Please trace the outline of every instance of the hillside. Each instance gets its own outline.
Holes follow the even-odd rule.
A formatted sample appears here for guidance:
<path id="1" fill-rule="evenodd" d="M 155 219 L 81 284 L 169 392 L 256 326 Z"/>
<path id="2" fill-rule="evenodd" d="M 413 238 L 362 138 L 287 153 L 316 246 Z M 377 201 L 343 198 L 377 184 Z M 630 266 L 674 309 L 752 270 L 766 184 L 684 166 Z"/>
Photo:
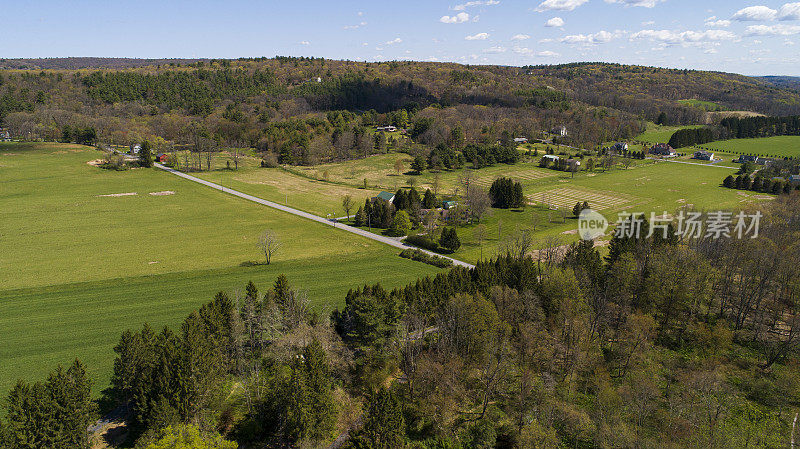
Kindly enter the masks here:
<path id="1" fill-rule="evenodd" d="M 800 91 L 800 77 L 786 76 L 765 76 L 761 77 L 757 78 L 780 87 Z"/>
<path id="2" fill-rule="evenodd" d="M 454 137 L 467 143 L 493 143 L 508 135 L 540 137 L 541 132 L 564 126 L 569 133 L 560 140 L 579 147 L 591 147 L 610 140 L 630 138 L 644 131 L 644 120 L 670 125 L 703 123 L 706 111 L 695 104 L 715 104 L 721 109 L 750 111 L 771 115 L 800 114 L 800 93 L 752 78 L 730 74 L 596 63 L 530 67 L 470 66 L 451 63 L 405 62 L 370 63 L 306 58 L 277 57 L 233 60 L 121 59 L 84 58 L 0 60 L 0 104 L 0 124 L 17 137 L 50 140 L 61 139 L 87 143 L 132 144 L 149 138 L 161 149 L 174 145 L 200 145 L 202 139 L 208 147 L 247 146 L 282 157 L 283 162 L 302 164 L 359 157 L 390 148 L 417 153 L 441 144 L 452 145 Z M 386 123 L 409 130 L 408 136 L 388 136 L 386 144 L 374 140 L 369 128 Z M 91 142 L 76 138 L 80 130 L 93 130 Z"/>

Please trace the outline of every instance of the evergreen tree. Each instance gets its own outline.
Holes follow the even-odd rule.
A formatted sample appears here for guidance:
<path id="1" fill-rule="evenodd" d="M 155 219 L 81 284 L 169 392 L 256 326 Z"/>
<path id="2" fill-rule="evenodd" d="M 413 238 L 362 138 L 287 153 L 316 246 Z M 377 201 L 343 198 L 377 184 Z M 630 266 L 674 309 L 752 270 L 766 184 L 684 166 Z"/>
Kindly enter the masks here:
<path id="1" fill-rule="evenodd" d="M 382 388 L 370 399 L 363 426 L 356 436 L 350 441 L 350 449 L 398 449 L 404 447 L 405 424 L 403 416 L 402 404 L 399 398 L 390 390 Z"/>
<path id="2" fill-rule="evenodd" d="M 728 175 L 724 180 L 723 182 L 723 186 L 727 188 L 733 188 L 735 185 L 735 181 L 732 175 Z M 740 178 L 738 182 L 741 182 Z"/>
<path id="3" fill-rule="evenodd" d="M 146 167 L 148 168 L 153 166 L 153 158 L 151 148 L 151 144 L 146 140 L 140 145 L 139 158 L 139 162 L 142 167 Z"/>
<path id="4" fill-rule="evenodd" d="M 399 210 L 395 215 L 393 219 L 391 224 L 390 231 L 393 235 L 398 236 L 405 236 L 410 232 L 412 228 L 412 224 L 409 217 L 408 213 L 404 210 Z"/>
<path id="5" fill-rule="evenodd" d="M 425 159 L 421 156 L 416 156 L 413 160 L 411 164 L 411 168 L 415 173 L 419 174 L 423 172 L 427 167 L 427 163 Z"/>
<path id="6" fill-rule="evenodd" d="M 439 242 L 442 247 L 452 252 L 454 252 L 460 248 L 461 244 L 459 239 L 455 228 L 448 228 L 444 227 L 442 231 Z"/>
<path id="7" fill-rule="evenodd" d="M 428 209 L 432 209 L 436 208 L 436 197 L 430 189 L 426 189 L 422 203 L 423 208 Z"/>
<path id="8" fill-rule="evenodd" d="M 354 217 L 354 223 L 353 223 L 355 227 L 359 227 L 363 226 L 367 224 L 366 221 L 367 221 L 365 212 L 363 207 L 359 207 L 358 211 L 357 212 Z"/>

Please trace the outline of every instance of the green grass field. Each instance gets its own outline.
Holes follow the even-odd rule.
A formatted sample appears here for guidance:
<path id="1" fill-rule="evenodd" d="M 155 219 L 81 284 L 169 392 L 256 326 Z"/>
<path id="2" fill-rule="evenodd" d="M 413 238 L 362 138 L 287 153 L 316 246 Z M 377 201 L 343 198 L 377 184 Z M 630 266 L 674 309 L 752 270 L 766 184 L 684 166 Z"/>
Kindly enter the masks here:
<path id="1" fill-rule="evenodd" d="M 709 148 L 729 153 L 750 154 L 755 154 L 770 157 L 800 157 L 800 136 L 777 136 L 773 137 L 749 139 L 735 139 L 722 141 L 718 141 L 700 145 L 705 148 Z"/>
<path id="2" fill-rule="evenodd" d="M 250 278 L 266 288 L 279 273 L 285 273 L 296 286 L 308 291 L 311 306 L 325 314 L 343 301 L 344 292 L 365 282 L 381 282 L 389 286 L 402 285 L 437 269 L 398 257 L 393 248 L 218 192 L 156 169 L 138 169 L 121 172 L 108 171 L 86 164 L 102 154 L 86 147 L 57 144 L 0 144 L 0 218 L 0 255 L 0 348 L 0 395 L 19 377 L 35 381 L 59 364 L 80 356 L 94 373 L 98 390 L 106 387 L 113 357 L 111 350 L 122 330 L 150 321 L 153 325 L 176 324 L 191 310 L 212 297 L 215 291 L 241 288 Z M 255 243 L 260 231 L 271 228 L 285 244 L 271 266 L 245 266 L 262 258 Z"/>
<path id="3" fill-rule="evenodd" d="M 650 143 L 667 143 L 675 132 L 680 129 L 689 128 L 697 128 L 702 127 L 701 125 L 691 126 L 661 126 L 649 123 L 646 131 L 638 136 L 634 140 L 636 141 Z"/>
<path id="4" fill-rule="evenodd" d="M 519 211 L 493 209 L 492 215 L 483 220 L 487 230 L 487 239 L 480 246 L 474 237 L 475 225 L 458 229 L 462 247 L 453 256 L 472 263 L 482 257 L 494 256 L 502 240 L 501 234 L 506 235 L 518 227 L 522 229 L 532 229 L 535 222 L 534 246 L 541 245 L 545 239 L 556 235 L 565 245 L 577 239 L 574 233 L 578 223 L 572 218 L 563 219 L 560 210 L 566 210 L 569 217 L 576 202 L 588 201 L 590 206 L 604 214 L 609 221 L 615 222 L 620 211 L 651 213 L 673 213 L 682 206 L 693 205 L 697 209 L 724 209 L 741 207 L 750 203 L 768 200 L 771 196 L 731 190 L 720 186 L 724 177 L 735 172 L 736 168 L 710 167 L 672 162 L 660 162 L 637 166 L 626 170 L 617 169 L 608 172 L 582 173 L 572 178 L 566 173 L 548 181 L 526 185 L 525 192 L 529 202 L 535 204 Z M 551 211 L 548 205 L 559 207 L 560 211 Z"/>

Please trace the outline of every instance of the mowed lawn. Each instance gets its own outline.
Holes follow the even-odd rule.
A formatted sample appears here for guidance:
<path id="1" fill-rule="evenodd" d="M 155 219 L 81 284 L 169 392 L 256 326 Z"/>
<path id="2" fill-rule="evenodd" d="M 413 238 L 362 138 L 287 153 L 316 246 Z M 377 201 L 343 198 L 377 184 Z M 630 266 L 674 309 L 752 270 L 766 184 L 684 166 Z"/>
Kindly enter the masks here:
<path id="1" fill-rule="evenodd" d="M 729 153 L 750 154 L 755 154 L 767 157 L 800 157 L 800 136 L 774 136 L 776 137 L 745 139 L 736 139 L 707 143 L 699 146 Z"/>
<path id="2" fill-rule="evenodd" d="M 0 280 L 0 395 L 20 376 L 28 380 L 40 379 L 58 363 L 66 363 L 78 356 L 90 366 L 100 390 L 107 385 L 113 357 L 111 349 L 124 329 L 135 328 L 147 321 L 155 326 L 176 325 L 195 307 L 211 299 L 215 291 L 241 289 L 251 278 L 265 289 L 282 272 L 299 288 L 308 292 L 311 307 L 325 314 L 342 302 L 346 290 L 366 283 L 381 282 L 391 287 L 402 285 L 424 275 L 437 272 L 433 267 L 399 258 L 393 248 L 218 192 L 156 169 L 139 169 L 122 172 L 107 171 L 86 164 L 101 154 L 87 147 L 57 144 L 14 144 L 0 144 Z M 271 266 L 248 266 L 248 262 L 263 259 L 255 243 L 262 230 L 273 229 L 284 245 Z"/>

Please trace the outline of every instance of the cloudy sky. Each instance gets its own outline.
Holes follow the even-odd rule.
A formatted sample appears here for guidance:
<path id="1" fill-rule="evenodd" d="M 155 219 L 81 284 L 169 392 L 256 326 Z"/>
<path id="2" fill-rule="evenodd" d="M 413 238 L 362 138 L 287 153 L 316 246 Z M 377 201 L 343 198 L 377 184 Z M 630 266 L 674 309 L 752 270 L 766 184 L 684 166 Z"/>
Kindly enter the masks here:
<path id="1" fill-rule="evenodd" d="M 0 14 L 0 57 L 112 56 L 117 57 L 223 57 L 291 55 L 374 61 L 405 59 L 485 64 L 525 65 L 586 61 L 602 61 L 735 72 L 751 75 L 800 75 L 800 2 L 721 0 L 699 1 L 673 0 L 466 0 L 462 3 L 433 0 L 414 0 L 403 2 L 368 1 L 192 1 L 150 0 L 128 1 L 40 0 L 33 2 L 5 2 Z"/>

